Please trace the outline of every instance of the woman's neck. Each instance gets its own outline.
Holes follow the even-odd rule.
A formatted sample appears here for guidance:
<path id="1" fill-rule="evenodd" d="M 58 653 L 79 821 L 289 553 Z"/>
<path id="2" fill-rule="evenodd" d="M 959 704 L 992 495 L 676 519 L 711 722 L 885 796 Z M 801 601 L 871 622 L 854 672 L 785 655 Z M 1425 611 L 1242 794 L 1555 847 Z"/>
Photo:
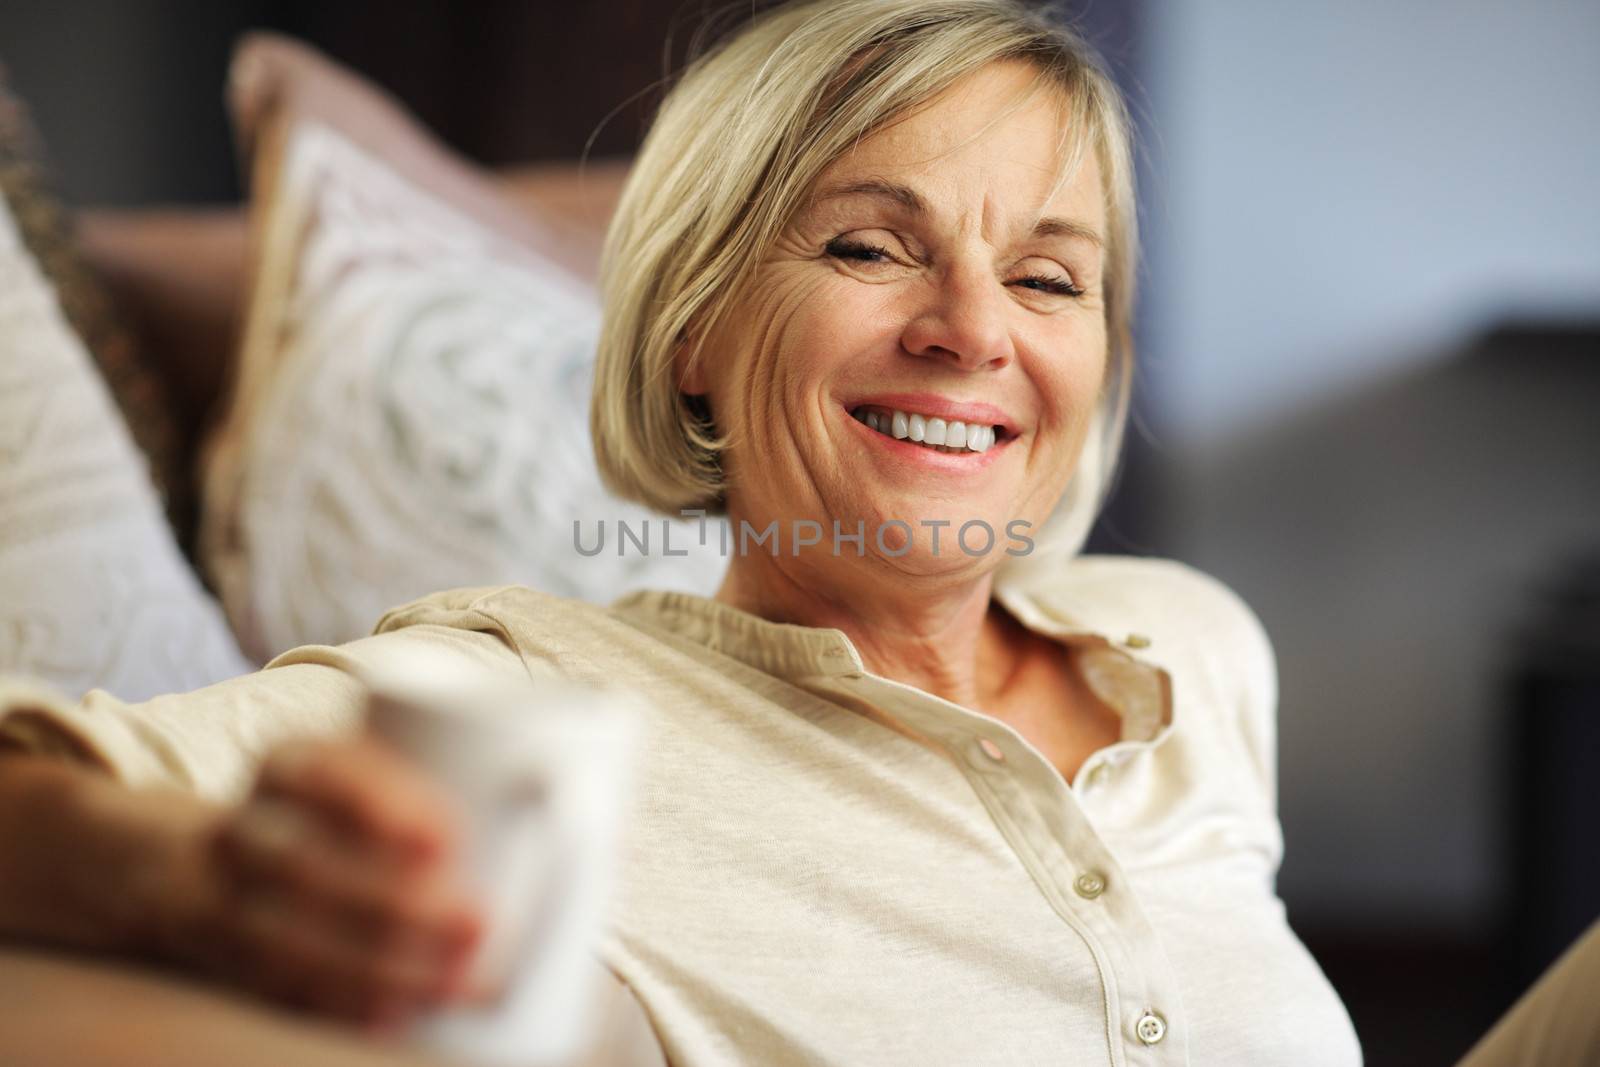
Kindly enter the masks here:
<path id="1" fill-rule="evenodd" d="M 904 578 L 872 580 L 877 576 L 853 573 L 838 577 L 787 565 L 790 561 L 754 553 L 734 558 L 714 599 L 770 621 L 841 630 L 851 639 L 868 670 L 978 711 L 995 701 L 1015 669 L 1016 649 L 1006 636 L 1014 624 L 1003 611 L 991 610 L 992 575 L 959 583 Z"/>

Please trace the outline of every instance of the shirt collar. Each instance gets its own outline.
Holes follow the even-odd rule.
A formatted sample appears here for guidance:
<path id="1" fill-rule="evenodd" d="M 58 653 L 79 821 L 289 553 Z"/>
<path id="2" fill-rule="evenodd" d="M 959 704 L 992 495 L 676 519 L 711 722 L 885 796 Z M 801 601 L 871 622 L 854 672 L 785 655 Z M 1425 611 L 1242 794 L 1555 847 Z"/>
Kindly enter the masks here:
<path id="1" fill-rule="evenodd" d="M 840 629 L 773 622 L 721 602 L 689 592 L 648 589 L 626 594 L 612 603 L 613 612 L 671 633 L 765 672 L 788 679 L 811 675 L 834 675 L 865 671 L 863 661 L 847 635 Z M 1069 597 L 1047 595 L 1026 585 L 996 582 L 993 595 L 1022 625 L 1034 632 L 1069 641 L 1109 645 L 1113 642 L 1091 627 Z"/>
<path id="2" fill-rule="evenodd" d="M 762 672 L 797 684 L 806 678 L 851 676 L 868 672 L 850 638 L 840 629 L 773 622 L 721 602 L 684 591 L 642 590 L 622 596 L 612 604 L 612 611 L 627 620 L 727 656 Z M 1124 716 L 1125 739 L 1149 740 L 1172 721 L 1170 678 L 1159 666 L 1128 654 L 1101 630 L 1119 631 L 1114 610 L 1073 596 L 1064 572 L 1062 582 L 1042 589 L 1037 582 L 996 581 L 993 595 L 1024 627 L 1066 643 L 1090 645 L 1096 652 L 1084 661 L 1090 686 Z"/>
<path id="3" fill-rule="evenodd" d="M 761 671 L 788 680 L 821 674 L 836 675 L 866 670 L 848 635 L 838 629 L 772 622 L 738 608 L 698 595 L 679 591 L 643 590 L 625 595 L 613 603 L 612 610 L 630 620 L 673 633 L 680 638 L 735 659 Z"/>

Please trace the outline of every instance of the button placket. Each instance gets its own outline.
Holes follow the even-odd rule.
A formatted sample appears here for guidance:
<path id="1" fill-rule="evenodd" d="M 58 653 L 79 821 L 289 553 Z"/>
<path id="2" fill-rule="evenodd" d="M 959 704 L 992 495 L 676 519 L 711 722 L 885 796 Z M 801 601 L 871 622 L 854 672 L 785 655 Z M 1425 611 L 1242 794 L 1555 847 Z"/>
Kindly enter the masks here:
<path id="1" fill-rule="evenodd" d="M 1118 894 L 1110 894 L 1111 882 L 1119 877 L 1117 863 L 1070 786 L 1056 796 L 1061 803 L 1030 804 L 1048 849 L 1057 856 L 1049 879 L 1060 890 L 1070 889 L 1062 903 L 1063 918 L 1090 938 L 1105 961 L 1104 979 L 1119 989 L 1122 996 L 1121 1029 L 1132 1049 L 1146 1049 L 1158 1059 L 1130 1055 L 1141 1063 L 1166 1062 L 1170 1056 L 1184 1056 L 1183 1041 L 1174 1035 L 1165 1013 L 1154 1005 L 1167 1004 L 1166 1010 L 1181 1010 L 1169 963 L 1161 956 L 1158 940 L 1130 886 L 1124 884 Z M 1053 779 L 1057 789 L 1067 785 L 1058 775 Z M 1115 767 L 1115 760 L 1107 759 L 1097 767 Z M 1035 854 L 1042 858 L 1046 848 Z"/>
<path id="2" fill-rule="evenodd" d="M 961 768 L 1011 846 L 1064 922 L 1084 939 L 1112 998 L 1114 1024 L 1129 1063 L 1149 1064 L 1184 1061 L 1187 1041 L 1181 1027 L 1175 1032 L 1163 1012 L 1183 1012 L 1175 978 L 1139 900 L 1088 812 L 1116 802 L 1124 790 L 1086 798 L 1025 741 L 1009 736 L 985 737 L 989 730 L 918 693 L 908 720 L 940 743 Z M 1102 755 L 1090 769 L 1084 784 L 1099 785 L 1128 773 L 1128 759 L 1155 748 L 1172 726 L 1170 686 L 1162 682 L 1160 729 L 1134 746 L 1123 742 L 1114 758 Z M 1136 633 L 1122 636 L 1094 635 L 1099 647 L 1165 675 L 1165 669 L 1128 649 L 1150 647 Z M 1112 880 L 1118 880 L 1118 893 L 1109 893 Z M 1100 881 L 1083 880 L 1090 873 Z"/>
<path id="3" fill-rule="evenodd" d="M 1137 902 L 1129 889 L 1110 895 L 1111 881 L 1118 877 L 1115 863 L 1074 789 L 1043 758 L 1034 754 L 1025 741 L 984 736 L 985 730 L 920 721 L 926 716 L 912 713 L 907 718 L 926 727 L 958 761 L 1020 858 L 1052 901 L 1060 917 L 1084 938 L 1108 987 L 1118 990 L 1122 1008 L 1116 1012 L 1129 1052 L 1159 1043 L 1163 1046 L 1135 1059 L 1152 1063 L 1183 1051 L 1167 1041 L 1171 1029 L 1163 1015 L 1143 1005 L 1160 1004 L 1171 989 L 1171 978 Z M 1089 772 L 1108 773 L 1115 761 L 1103 757 Z M 1139 1030 L 1141 1008 L 1155 1019 Z M 925 712 L 931 702 L 917 699 L 914 712 Z"/>

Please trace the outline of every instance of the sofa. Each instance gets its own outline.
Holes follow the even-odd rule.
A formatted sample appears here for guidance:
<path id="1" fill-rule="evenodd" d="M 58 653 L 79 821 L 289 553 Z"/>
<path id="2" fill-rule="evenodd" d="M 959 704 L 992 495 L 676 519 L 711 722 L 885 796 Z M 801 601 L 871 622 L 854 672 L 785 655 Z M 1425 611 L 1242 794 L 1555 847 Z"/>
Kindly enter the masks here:
<path id="1" fill-rule="evenodd" d="M 722 570 L 717 558 L 580 557 L 572 550 L 579 522 L 655 522 L 643 508 L 613 497 L 600 482 L 587 437 L 587 395 L 599 318 L 595 282 L 604 227 L 626 176 L 626 161 L 588 160 L 488 171 L 452 153 L 379 88 L 295 40 L 259 32 L 239 42 L 225 94 L 250 195 L 242 206 L 68 212 L 50 197 L 38 136 L 14 97 L 0 105 L 0 154 L 16 290 L 31 294 L 0 317 L 0 345 L 14 349 L 0 422 L 12 427 L 0 450 L 0 628 L 0 674 L 44 683 L 71 697 L 101 687 L 128 699 L 194 688 L 254 668 L 293 646 L 354 640 L 388 608 L 444 587 L 517 583 L 602 602 L 645 584 L 708 593 Z"/>

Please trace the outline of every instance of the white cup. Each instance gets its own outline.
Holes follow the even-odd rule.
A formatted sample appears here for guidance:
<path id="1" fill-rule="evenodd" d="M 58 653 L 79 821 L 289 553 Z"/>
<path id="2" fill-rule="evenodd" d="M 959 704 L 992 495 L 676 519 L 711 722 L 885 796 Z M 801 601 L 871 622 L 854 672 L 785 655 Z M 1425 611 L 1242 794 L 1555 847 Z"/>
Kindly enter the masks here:
<path id="1" fill-rule="evenodd" d="M 465 819 L 467 876 L 486 912 L 486 933 L 470 965 L 469 984 L 487 995 L 424 1020 L 413 1036 L 432 1048 L 483 1067 L 536 1067 L 569 1061 L 585 1050 L 594 1035 L 594 943 L 602 927 L 638 745 L 640 718 L 636 701 L 627 694 L 561 682 L 503 678 L 456 657 L 408 654 L 402 660 L 365 672 L 370 691 L 367 728 L 427 771 L 457 800 Z"/>

